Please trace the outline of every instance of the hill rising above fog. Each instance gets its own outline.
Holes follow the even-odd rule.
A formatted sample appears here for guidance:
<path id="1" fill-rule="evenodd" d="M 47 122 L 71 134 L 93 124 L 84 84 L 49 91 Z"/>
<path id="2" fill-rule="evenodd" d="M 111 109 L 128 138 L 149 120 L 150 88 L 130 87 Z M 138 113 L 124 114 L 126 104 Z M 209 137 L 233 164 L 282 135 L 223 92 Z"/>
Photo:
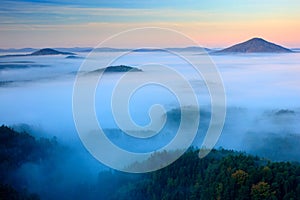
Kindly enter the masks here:
<path id="1" fill-rule="evenodd" d="M 242 43 L 237 44 L 219 51 L 215 52 L 216 53 L 289 53 L 294 52 L 291 50 L 281 46 L 267 41 L 261 38 L 253 38 L 249 40 Z"/>
<path id="2" fill-rule="evenodd" d="M 105 72 L 103 73 L 123 72 L 142 72 L 142 70 L 138 68 L 133 67 L 124 65 L 119 65 L 115 66 L 111 66 L 104 68 L 98 69 L 87 73 L 90 74 L 95 74 Z"/>
<path id="3" fill-rule="evenodd" d="M 66 52 L 59 51 L 49 48 L 43 48 L 45 49 L 41 49 L 34 52 L 30 54 L 27 54 L 32 56 L 47 55 L 74 55 L 74 53 Z"/>
<path id="4" fill-rule="evenodd" d="M 66 52 L 60 51 L 53 49 L 49 48 L 45 48 L 43 49 L 37 50 L 32 53 L 26 54 L 16 54 L 6 55 L 0 56 L 1 57 L 18 57 L 31 56 L 35 56 L 52 55 L 77 55 L 75 54 L 70 52 Z"/>

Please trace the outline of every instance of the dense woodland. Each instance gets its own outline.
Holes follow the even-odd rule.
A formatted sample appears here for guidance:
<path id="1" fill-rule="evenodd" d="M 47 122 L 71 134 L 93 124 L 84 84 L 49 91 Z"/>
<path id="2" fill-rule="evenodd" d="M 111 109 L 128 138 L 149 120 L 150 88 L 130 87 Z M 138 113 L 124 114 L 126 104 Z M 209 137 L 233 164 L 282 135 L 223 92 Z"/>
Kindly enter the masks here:
<path id="1" fill-rule="evenodd" d="M 18 171 L 22 165 L 28 163 L 32 163 L 39 164 L 47 162 L 51 162 L 55 156 L 62 149 L 58 144 L 55 138 L 50 140 L 45 138 L 41 138 L 37 139 L 25 132 L 19 133 L 6 126 L 2 125 L 0 128 L 0 199 L 39 199 L 39 196 L 37 194 L 33 194 L 24 187 L 25 183 L 24 183 L 18 179 Z"/>
<path id="2" fill-rule="evenodd" d="M 191 148 L 179 159 L 168 167 L 162 169 L 151 173 L 141 174 L 130 174 L 114 171 L 105 171 L 99 172 L 98 181 L 91 187 L 82 187 L 80 192 L 86 195 L 86 199 L 206 199 L 296 199 L 300 199 L 300 166 L 298 163 L 282 162 L 272 162 L 268 160 L 238 152 L 221 149 L 213 150 L 208 156 L 203 159 L 199 159 L 198 154 L 198 150 Z M 0 182 L 0 199 L 39 199 L 39 194 L 33 194 L 25 188 L 20 187 L 18 181 L 16 173 L 17 169 L 25 163 L 32 163 L 42 164 L 46 162 L 52 165 L 57 165 L 55 158 L 58 154 L 67 155 L 67 148 L 63 147 L 54 139 L 35 138 L 27 133 L 19 133 L 5 126 L 0 126 Z M 163 156 L 158 153 L 157 156 Z"/>

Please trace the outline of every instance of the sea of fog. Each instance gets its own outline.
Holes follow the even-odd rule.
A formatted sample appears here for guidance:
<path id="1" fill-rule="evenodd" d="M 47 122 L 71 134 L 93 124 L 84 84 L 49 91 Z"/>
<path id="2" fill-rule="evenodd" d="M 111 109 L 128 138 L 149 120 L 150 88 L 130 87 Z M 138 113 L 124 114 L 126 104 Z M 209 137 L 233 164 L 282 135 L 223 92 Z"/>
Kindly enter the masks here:
<path id="1" fill-rule="evenodd" d="M 128 150 L 140 152 L 155 150 L 167 144 L 174 136 L 176 125 L 176 117 L 170 117 L 160 135 L 147 140 L 136 140 L 121 133 L 117 133 L 118 127 L 111 111 L 111 100 L 114 87 L 118 84 L 129 85 L 139 84 L 146 77 L 154 77 L 158 80 L 164 80 L 167 86 L 178 87 L 177 94 L 158 84 L 149 84 L 142 87 L 133 93 L 130 99 L 124 98 L 124 101 L 129 101 L 128 107 L 132 120 L 140 126 L 145 126 L 151 122 L 148 112 L 152 105 L 161 104 L 167 111 L 181 107 L 177 96 L 185 96 L 189 91 L 183 83 L 174 79 L 168 72 L 160 72 L 156 65 L 167 66 L 173 69 L 191 84 L 198 99 L 200 111 L 204 113 L 200 119 L 198 139 L 194 140 L 194 145 L 199 146 L 204 135 L 210 118 L 205 113 L 210 113 L 211 105 L 211 99 L 206 85 L 201 76 L 193 67 L 191 63 L 199 65 L 204 73 L 206 69 L 215 65 L 219 71 L 225 87 L 227 116 L 222 134 L 216 147 L 220 147 L 246 151 L 259 154 L 259 150 L 263 151 L 262 156 L 268 156 L 266 152 L 283 151 L 291 153 L 291 158 L 298 160 L 297 152 L 300 130 L 299 119 L 300 113 L 300 54 L 296 53 L 286 54 L 244 54 L 210 55 L 210 59 L 205 55 L 192 52 L 186 52 L 178 55 L 165 52 L 131 52 L 130 54 L 110 53 L 101 52 L 90 55 L 82 53 L 75 59 L 68 59 L 64 56 L 37 56 L 15 57 L 2 57 L 0 61 L 0 94 L 1 104 L 0 123 L 10 126 L 31 129 L 34 135 L 50 137 L 56 136 L 60 141 L 69 145 L 80 146 L 80 141 L 74 124 L 72 109 L 72 95 L 76 75 L 85 76 L 86 80 L 93 78 L 87 72 L 111 65 L 126 65 L 141 68 L 143 72 L 129 72 L 122 82 L 118 82 L 122 77 L 124 73 L 110 73 L 104 74 L 98 84 L 95 94 L 95 106 L 97 118 L 101 127 L 113 132 L 107 136 L 120 146 Z M 273 146 L 273 142 L 281 143 Z M 186 106 L 194 106 L 187 103 Z"/>
<path id="2" fill-rule="evenodd" d="M 215 147 L 242 151 L 274 160 L 300 161 L 300 78 L 300 53 L 280 54 L 242 54 L 212 55 L 208 56 L 194 52 L 186 52 L 179 54 L 173 54 L 166 52 L 132 52 L 128 54 L 121 54 L 117 52 L 99 52 L 91 55 L 84 53 L 79 53 L 75 59 L 69 59 L 64 56 L 40 56 L 0 57 L 0 123 L 10 126 L 17 130 L 26 131 L 37 137 L 57 138 L 58 142 L 70 148 L 72 153 L 62 159 L 50 176 L 44 174 L 42 166 L 32 165 L 23 167 L 20 172 L 22 179 L 29 180 L 27 187 L 32 191 L 49 198 L 56 198 L 56 194 L 64 193 L 68 198 L 72 197 L 74 187 L 98 179 L 98 172 L 106 168 L 90 155 L 81 142 L 74 122 L 72 109 L 74 84 L 77 76 L 81 76 L 86 81 L 93 80 L 97 74 L 88 72 L 111 65 L 126 65 L 139 68 L 143 72 L 128 72 L 124 78 L 124 73 L 104 73 L 95 90 L 95 111 L 99 124 L 105 131 L 106 136 L 119 147 L 132 152 L 145 152 L 154 151 L 163 147 L 169 143 L 175 135 L 180 123 L 180 105 L 192 109 L 196 106 L 187 99 L 181 105 L 180 98 L 188 97 L 189 89 L 189 83 L 195 94 L 200 110 L 200 121 L 197 135 L 193 143 L 194 146 L 200 146 L 206 133 L 211 115 L 211 98 L 206 83 L 219 84 L 210 74 L 210 67 L 216 66 L 223 81 L 226 97 L 226 118 L 222 133 Z M 114 89 L 117 84 L 124 86 L 118 100 L 128 102 L 128 109 L 132 119 L 138 126 L 147 126 L 151 121 L 148 113 L 151 106 L 158 104 L 164 107 L 166 114 L 158 117 L 167 117 L 165 125 L 158 134 L 148 139 L 134 138 L 120 131 L 111 110 L 111 100 Z M 122 98 L 122 91 L 142 82 L 147 78 L 155 80 L 152 84 L 144 85 L 131 94 L 131 98 Z M 168 72 L 160 70 L 158 66 L 166 66 L 178 74 L 186 81 L 182 82 Z M 55 184 L 49 186 L 55 177 L 63 174 L 65 178 L 59 185 Z M 192 64 L 196 64 L 204 74 L 200 75 Z M 172 93 L 171 88 L 176 88 L 176 94 Z M 189 120 L 193 123 L 193 111 Z M 205 83 L 203 75 L 208 77 Z M 160 80 L 165 86 L 159 85 Z"/>

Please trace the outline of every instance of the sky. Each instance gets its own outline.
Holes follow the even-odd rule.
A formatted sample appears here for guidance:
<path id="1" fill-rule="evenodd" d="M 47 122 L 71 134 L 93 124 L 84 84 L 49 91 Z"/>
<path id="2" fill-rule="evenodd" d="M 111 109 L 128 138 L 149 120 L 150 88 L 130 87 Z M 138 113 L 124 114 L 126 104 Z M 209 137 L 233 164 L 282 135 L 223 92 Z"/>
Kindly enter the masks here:
<path id="1" fill-rule="evenodd" d="M 198 45 L 212 48 L 219 47 L 225 47 L 256 37 L 261 37 L 269 41 L 291 48 L 300 47 L 300 0 L 184 0 L 106 0 L 45 0 L 2 0 L 0 7 L 0 48 L 15 48 L 32 47 L 36 48 L 51 47 L 93 47 L 110 36 L 129 29 L 147 27 L 159 27 L 172 29 L 181 32 L 196 41 Z M 178 43 L 166 43 L 166 47 L 182 46 L 186 45 Z M 131 39 L 133 47 L 135 44 L 133 35 Z M 124 47 L 122 41 L 117 47 Z M 158 37 L 156 34 L 151 37 Z"/>

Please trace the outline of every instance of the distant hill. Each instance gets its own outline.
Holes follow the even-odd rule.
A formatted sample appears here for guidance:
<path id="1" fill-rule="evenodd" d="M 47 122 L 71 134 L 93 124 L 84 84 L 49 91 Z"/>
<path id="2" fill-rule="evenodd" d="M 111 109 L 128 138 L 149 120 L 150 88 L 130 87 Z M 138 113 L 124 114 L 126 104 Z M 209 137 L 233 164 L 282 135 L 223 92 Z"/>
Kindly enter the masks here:
<path id="1" fill-rule="evenodd" d="M 110 66 L 106 68 L 104 68 L 98 69 L 87 73 L 90 74 L 96 74 L 102 72 L 106 73 L 123 72 L 141 72 L 142 70 L 138 68 L 133 67 L 124 65 L 119 65 L 115 66 Z"/>
<path id="2" fill-rule="evenodd" d="M 47 55 L 75 55 L 74 53 L 66 52 L 59 51 L 49 48 L 43 48 L 45 49 L 41 49 L 34 52 L 28 55 L 34 56 Z"/>
<path id="3" fill-rule="evenodd" d="M 289 53 L 293 52 L 292 50 L 288 49 L 273 43 L 267 41 L 261 38 L 253 38 L 245 42 L 237 44 L 219 51 L 214 52 L 216 53 Z"/>
<path id="4" fill-rule="evenodd" d="M 166 49 L 162 49 L 148 48 L 141 48 L 139 49 L 134 49 L 131 51 L 136 52 L 166 52 L 167 50 Z"/>
<path id="5" fill-rule="evenodd" d="M 94 49 L 91 47 L 64 47 L 66 48 L 62 47 L 55 47 L 54 49 L 59 51 L 68 52 L 76 52 L 81 53 L 79 52 L 83 53 L 92 51 Z"/>
<path id="6" fill-rule="evenodd" d="M 211 49 L 203 47 L 195 46 L 189 46 L 191 47 L 177 48 L 167 48 L 167 50 L 173 51 L 188 52 L 199 51 L 197 52 L 205 50 L 206 51 L 211 51 Z"/>
<path id="7" fill-rule="evenodd" d="M 83 57 L 78 56 L 74 55 L 70 55 L 65 58 L 67 59 L 83 59 Z"/>
<path id="8" fill-rule="evenodd" d="M 77 55 L 75 54 L 70 52 L 66 52 L 58 51 L 54 49 L 48 48 L 43 48 L 45 49 L 41 49 L 33 52 L 34 53 L 26 54 L 16 54 L 6 55 L 0 56 L 1 57 L 18 57 L 31 56 L 35 56 L 52 55 Z"/>
<path id="9" fill-rule="evenodd" d="M 295 48 L 291 49 L 293 52 L 298 53 L 300 52 L 300 48 Z"/>

